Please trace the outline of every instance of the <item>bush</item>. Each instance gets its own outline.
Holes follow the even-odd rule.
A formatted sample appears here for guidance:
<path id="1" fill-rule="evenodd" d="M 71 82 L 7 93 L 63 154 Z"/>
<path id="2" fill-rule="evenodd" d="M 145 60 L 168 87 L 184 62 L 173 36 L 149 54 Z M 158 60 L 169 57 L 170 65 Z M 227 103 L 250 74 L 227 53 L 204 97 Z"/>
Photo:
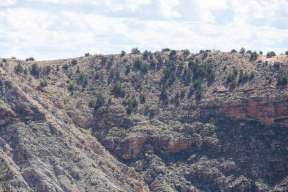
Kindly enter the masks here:
<path id="1" fill-rule="evenodd" d="M 152 117 L 156 115 L 156 113 L 155 109 L 151 109 L 150 112 L 150 116 L 152 116 Z"/>
<path id="2" fill-rule="evenodd" d="M 46 80 L 42 81 L 40 83 L 41 88 L 42 87 L 46 87 L 48 83 L 47 82 Z"/>
<path id="3" fill-rule="evenodd" d="M 151 68 L 155 68 L 157 63 L 156 61 L 152 59 L 151 61 L 150 59 L 150 66 Z"/>
<path id="4" fill-rule="evenodd" d="M 18 73 L 22 73 L 23 72 L 23 68 L 21 64 L 19 63 L 18 65 L 14 67 L 14 70 Z"/>
<path id="5" fill-rule="evenodd" d="M 151 54 L 151 51 L 149 51 L 145 50 L 143 53 L 143 57 L 146 58 Z"/>
<path id="6" fill-rule="evenodd" d="M 192 83 L 189 88 L 190 95 L 191 94 L 194 92 L 194 87 Z"/>
<path id="7" fill-rule="evenodd" d="M 251 55 L 250 60 L 256 60 L 258 57 L 258 55 L 256 51 L 252 52 Z"/>
<path id="8" fill-rule="evenodd" d="M 114 77 L 114 70 L 112 68 L 110 71 L 110 77 Z"/>
<path id="9" fill-rule="evenodd" d="M 101 63 L 106 64 L 107 60 L 107 57 L 102 57 L 101 62 Z"/>
<path id="10" fill-rule="evenodd" d="M 132 48 L 131 53 L 134 54 L 140 54 L 141 53 L 139 49 L 136 47 L 137 48 Z"/>
<path id="11" fill-rule="evenodd" d="M 193 68 L 194 64 L 195 64 L 193 60 L 190 60 L 188 64 L 188 65 L 189 68 Z"/>
<path id="12" fill-rule="evenodd" d="M 26 61 L 35 61 L 34 57 L 29 57 L 31 58 L 26 58 Z"/>
<path id="13" fill-rule="evenodd" d="M 134 67 L 139 68 L 137 69 L 141 69 L 142 63 L 142 59 L 138 58 L 137 57 L 134 61 Z"/>
<path id="14" fill-rule="evenodd" d="M 68 87 L 68 89 L 70 92 L 74 90 L 74 84 L 70 84 Z"/>
<path id="15" fill-rule="evenodd" d="M 277 84 L 280 85 L 287 85 L 288 81 L 288 76 L 286 75 L 282 77 L 279 77 L 277 80 Z"/>
<path id="16" fill-rule="evenodd" d="M 190 54 L 190 51 L 188 49 L 184 49 L 183 51 L 182 49 L 183 54 L 186 56 Z"/>
<path id="17" fill-rule="evenodd" d="M 109 105 L 112 101 L 112 98 L 109 98 L 108 101 Z"/>
<path id="18" fill-rule="evenodd" d="M 237 53 L 237 52 L 234 48 L 233 50 L 232 48 L 231 53 Z"/>
<path id="19" fill-rule="evenodd" d="M 277 56 L 276 55 L 274 51 L 269 51 L 271 52 L 268 52 L 266 56 L 269 57 Z"/>
<path id="20" fill-rule="evenodd" d="M 16 59 L 16 57 L 12 56 L 11 59 Z"/>
<path id="21" fill-rule="evenodd" d="M 105 100 L 104 95 L 103 97 L 102 93 L 99 93 L 97 97 L 97 101 L 95 107 L 97 110 L 99 108 L 104 104 Z"/>
<path id="22" fill-rule="evenodd" d="M 201 77 L 200 76 L 196 81 L 195 80 L 193 85 L 195 89 L 196 88 L 200 85 L 201 85 L 202 81 Z"/>
<path id="23" fill-rule="evenodd" d="M 259 54 L 262 55 L 263 53 L 263 51 L 259 51 Z"/>
<path id="24" fill-rule="evenodd" d="M 41 70 L 38 66 L 37 64 L 33 64 L 31 70 L 31 74 L 37 76 L 39 76 Z"/>
<path id="25" fill-rule="evenodd" d="M 230 84 L 230 88 L 235 88 L 237 84 L 236 80 L 233 80 Z"/>
<path id="26" fill-rule="evenodd" d="M 95 107 L 95 102 L 96 104 L 95 99 L 94 101 L 93 99 L 89 101 L 88 106 L 92 108 Z"/>
<path id="27" fill-rule="evenodd" d="M 125 92 L 123 88 L 122 87 L 121 83 L 117 82 L 114 84 L 113 90 L 114 94 L 118 96 L 124 96 L 125 94 Z"/>
<path id="28" fill-rule="evenodd" d="M 147 72 L 149 68 L 147 64 L 145 63 L 144 62 L 141 66 L 141 70 L 145 72 Z"/>
<path id="29" fill-rule="evenodd" d="M 44 72 L 49 73 L 51 72 L 51 67 L 50 66 L 46 66 L 43 68 Z"/>
<path id="30" fill-rule="evenodd" d="M 152 53 L 150 53 L 150 58 L 151 60 L 155 58 L 154 57 Z"/>
<path id="31" fill-rule="evenodd" d="M 24 70 L 24 74 L 27 75 L 28 73 L 28 71 L 26 67 Z"/>
<path id="32" fill-rule="evenodd" d="M 64 67 L 62 68 L 67 70 L 68 68 L 68 64 L 66 63 L 62 66 Z"/>
<path id="33" fill-rule="evenodd" d="M 167 86 L 169 85 L 165 84 L 161 87 L 161 95 L 162 99 L 168 99 Z"/>
<path id="34" fill-rule="evenodd" d="M 170 48 L 164 48 L 163 47 L 162 52 L 169 51 L 170 51 Z"/>
<path id="35" fill-rule="evenodd" d="M 6 63 L 7 63 L 7 59 L 3 59 L 3 62 Z"/>
<path id="36" fill-rule="evenodd" d="M 236 79 L 236 77 L 234 73 L 233 74 L 229 74 L 226 80 L 227 80 L 228 83 Z"/>
<path id="37" fill-rule="evenodd" d="M 130 66 L 126 66 L 126 73 L 128 74 L 129 73 L 131 69 Z"/>
<path id="38" fill-rule="evenodd" d="M 77 68 L 76 73 L 80 73 L 80 69 L 78 65 Z"/>
<path id="39" fill-rule="evenodd" d="M 239 53 L 244 54 L 245 53 L 245 49 L 246 48 L 242 47 L 239 52 Z"/>
<path id="40" fill-rule="evenodd" d="M 279 69 L 281 65 L 282 64 L 278 62 L 274 62 L 274 67 L 275 69 Z"/>
<path id="41" fill-rule="evenodd" d="M 120 78 L 120 73 L 117 69 L 116 74 L 116 78 Z"/>
<path id="42" fill-rule="evenodd" d="M 198 85 L 197 89 L 196 98 L 199 99 L 203 96 L 203 88 L 201 84 L 199 85 Z"/>
<path id="43" fill-rule="evenodd" d="M 162 65 L 163 63 L 164 62 L 162 57 L 159 57 L 158 59 L 158 63 Z"/>
<path id="44" fill-rule="evenodd" d="M 288 51 L 287 52 L 286 50 L 285 55 L 288 55 Z"/>
<path id="45" fill-rule="evenodd" d="M 251 54 L 252 52 L 252 50 L 248 50 L 245 52 Z"/>
<path id="46" fill-rule="evenodd" d="M 205 58 L 208 56 L 208 52 L 204 52 L 203 55 Z"/>
<path id="47" fill-rule="evenodd" d="M 59 71 L 60 70 L 59 65 L 57 65 L 56 70 Z"/>
<path id="48" fill-rule="evenodd" d="M 164 78 L 168 78 L 170 75 L 170 68 L 167 67 L 163 69 Z"/>
<path id="49" fill-rule="evenodd" d="M 123 57 L 127 54 L 126 53 L 123 49 L 121 52 L 121 55 L 119 56 Z"/>
<path id="50" fill-rule="evenodd" d="M 85 57 L 91 56 L 90 55 L 90 53 L 85 53 Z M 76 64 L 77 64 L 77 63 L 76 62 Z"/>
<path id="51" fill-rule="evenodd" d="M 140 101 L 141 103 L 145 103 L 146 99 L 146 98 L 145 94 L 142 94 L 141 92 L 140 97 Z"/>
<path id="52" fill-rule="evenodd" d="M 170 55 L 171 56 L 177 55 L 175 54 L 177 53 L 176 50 L 171 50 Z"/>
<path id="53" fill-rule="evenodd" d="M 250 80 L 254 78 L 255 77 L 255 73 L 252 71 L 251 70 L 249 78 Z"/>
<path id="54" fill-rule="evenodd" d="M 75 59 L 73 59 L 71 62 L 71 64 L 75 65 L 79 62 Z"/>
<path id="55" fill-rule="evenodd" d="M 185 94 L 187 90 L 186 89 L 182 89 L 181 92 L 181 93 L 182 98 Z"/>

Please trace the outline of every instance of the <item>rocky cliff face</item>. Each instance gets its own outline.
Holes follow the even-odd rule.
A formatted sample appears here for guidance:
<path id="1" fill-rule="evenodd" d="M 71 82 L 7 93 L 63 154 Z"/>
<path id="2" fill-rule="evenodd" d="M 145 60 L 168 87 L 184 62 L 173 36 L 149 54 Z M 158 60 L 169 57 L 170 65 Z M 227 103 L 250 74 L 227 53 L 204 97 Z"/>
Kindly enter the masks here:
<path id="1" fill-rule="evenodd" d="M 259 60 L 251 61 L 248 54 L 210 53 L 205 57 L 201 54 L 184 55 L 179 51 L 174 57 L 164 52 L 157 52 L 148 57 L 141 55 L 127 55 L 93 56 L 77 58 L 78 64 L 73 66 L 71 59 L 37 62 L 41 74 L 36 75 L 32 70 L 32 64 L 35 68 L 36 62 L 26 62 L 19 60 L 8 60 L 0 70 L 0 191 L 139 191 L 288 191 L 288 147 L 287 143 L 288 95 L 286 86 L 277 84 L 276 79 L 287 72 L 288 58 L 280 56 L 273 58 L 259 57 Z M 254 71 L 256 75 L 244 82 L 240 80 L 240 70 Z M 230 73 L 236 74 L 237 86 L 231 87 L 227 79 Z M 19 64 L 28 69 L 28 74 L 16 72 L 14 67 Z M 276 70 L 272 64 L 281 61 L 281 67 Z M 47 73 L 46 66 L 51 66 L 51 71 Z M 267 76 L 273 77 L 272 82 Z M 203 79 L 199 79 L 199 72 Z"/>

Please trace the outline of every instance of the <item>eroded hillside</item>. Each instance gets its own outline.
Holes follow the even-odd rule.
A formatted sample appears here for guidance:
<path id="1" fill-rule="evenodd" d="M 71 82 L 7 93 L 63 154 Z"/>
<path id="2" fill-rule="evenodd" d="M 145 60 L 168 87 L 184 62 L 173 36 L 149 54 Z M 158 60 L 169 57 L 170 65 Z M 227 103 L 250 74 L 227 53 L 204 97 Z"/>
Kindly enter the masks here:
<path id="1" fill-rule="evenodd" d="M 287 71 L 288 57 L 284 55 L 271 57 L 260 55 L 217 52 L 206 52 L 195 54 L 178 51 L 174 55 L 172 50 L 152 53 L 117 55 L 91 55 L 84 57 L 51 61 L 25 61 L 14 59 L 2 60 L 1 75 L 0 141 L 1 151 L 0 179 L 2 190 L 11 191 L 90 191 L 240 191 L 286 191 L 288 186 L 287 137 L 288 102 L 287 81 Z"/>

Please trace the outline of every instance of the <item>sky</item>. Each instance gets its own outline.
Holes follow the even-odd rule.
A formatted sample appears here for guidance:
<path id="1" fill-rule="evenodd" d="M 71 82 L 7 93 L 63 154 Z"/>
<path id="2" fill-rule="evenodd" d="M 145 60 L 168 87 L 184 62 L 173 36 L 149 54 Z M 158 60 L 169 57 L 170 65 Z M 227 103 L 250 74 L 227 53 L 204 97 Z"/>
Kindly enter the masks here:
<path id="1" fill-rule="evenodd" d="M 268 52 L 275 51 L 277 55 L 288 51 L 288 0 L 282 0 L 194 0 L 0 0 L 0 58 L 9 58 L 13 56 L 20 60 L 33 57 L 37 60 L 47 60 L 71 58 L 82 56 L 86 53 L 95 54 L 120 54 L 122 49 L 130 54 L 132 48 L 137 47 L 142 51 L 146 50 L 154 52 L 167 48 L 179 50 L 188 49 L 192 52 L 198 53 L 200 49 L 216 49 L 227 52 L 233 49 L 239 50 L 242 46 L 247 50 Z"/>

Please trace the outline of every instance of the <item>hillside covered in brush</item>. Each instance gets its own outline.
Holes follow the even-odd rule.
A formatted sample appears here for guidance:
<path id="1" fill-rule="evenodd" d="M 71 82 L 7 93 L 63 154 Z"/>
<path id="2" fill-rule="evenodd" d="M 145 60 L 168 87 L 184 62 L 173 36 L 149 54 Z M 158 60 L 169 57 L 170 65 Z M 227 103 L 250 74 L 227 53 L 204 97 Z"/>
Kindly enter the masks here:
<path id="1" fill-rule="evenodd" d="M 14 58 L 0 60 L 0 90 L 1 94 L 0 107 L 0 191 L 136 191 L 288 191 L 288 129 L 288 54 L 276 56 L 274 52 L 270 52 L 265 55 L 243 49 L 238 53 L 235 49 L 230 52 L 202 50 L 198 53 L 191 53 L 187 50 L 177 51 L 166 48 L 159 52 L 140 51 L 135 47 L 130 54 L 123 53 L 116 55 L 92 55 L 88 53 L 82 57 L 67 59 L 44 61 L 35 61 L 32 56 L 25 61 Z"/>

